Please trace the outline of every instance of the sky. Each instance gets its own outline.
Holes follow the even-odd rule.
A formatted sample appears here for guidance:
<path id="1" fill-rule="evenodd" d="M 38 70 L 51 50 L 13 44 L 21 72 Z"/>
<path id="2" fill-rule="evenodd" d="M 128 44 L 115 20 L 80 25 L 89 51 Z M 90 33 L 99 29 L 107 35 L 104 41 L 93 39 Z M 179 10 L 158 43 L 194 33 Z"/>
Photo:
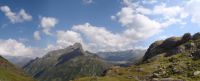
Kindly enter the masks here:
<path id="1" fill-rule="evenodd" d="M 81 43 L 84 49 L 94 52 L 107 51 L 118 51 L 134 49 L 147 49 L 150 44 L 157 40 L 161 40 L 173 36 L 181 36 L 185 33 L 189 33 L 193 34 L 200 31 L 200 0 L 134 0 L 1 0 L 0 3 L 0 55 L 16 56 L 39 57 L 52 50 L 61 49 L 72 45 L 77 42 Z"/>

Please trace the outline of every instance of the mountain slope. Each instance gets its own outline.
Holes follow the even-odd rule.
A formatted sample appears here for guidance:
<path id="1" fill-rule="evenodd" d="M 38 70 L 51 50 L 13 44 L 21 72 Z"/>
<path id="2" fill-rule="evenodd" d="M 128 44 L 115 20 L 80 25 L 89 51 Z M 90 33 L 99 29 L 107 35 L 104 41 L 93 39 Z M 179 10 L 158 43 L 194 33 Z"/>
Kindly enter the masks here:
<path id="1" fill-rule="evenodd" d="M 110 69 L 106 72 L 105 76 L 99 77 L 85 77 L 74 80 L 75 81 L 91 81 L 89 80 L 98 81 L 199 81 L 200 79 L 200 33 L 196 33 L 196 34 L 192 36 L 188 33 L 187 33 L 181 37 L 172 37 L 165 40 L 162 40 L 154 42 L 148 49 L 143 58 L 142 62 L 127 68 L 119 67 L 114 67 Z"/>
<path id="2" fill-rule="evenodd" d="M 17 68 L 13 65 L 7 61 L 7 60 L 0 56 L 0 81 L 34 81 L 32 78 L 25 74 L 24 73 L 23 71 Z"/>
<path id="3" fill-rule="evenodd" d="M 97 76 L 102 74 L 110 65 L 99 57 L 94 54 L 91 53 L 83 50 L 81 44 L 77 43 L 72 46 L 66 47 L 68 48 L 53 51 L 48 53 L 48 54 L 41 58 L 36 58 L 36 59 L 31 61 L 26 65 L 24 66 L 24 70 L 28 73 L 32 75 L 34 77 L 39 81 L 68 81 L 77 77 L 90 76 Z"/>

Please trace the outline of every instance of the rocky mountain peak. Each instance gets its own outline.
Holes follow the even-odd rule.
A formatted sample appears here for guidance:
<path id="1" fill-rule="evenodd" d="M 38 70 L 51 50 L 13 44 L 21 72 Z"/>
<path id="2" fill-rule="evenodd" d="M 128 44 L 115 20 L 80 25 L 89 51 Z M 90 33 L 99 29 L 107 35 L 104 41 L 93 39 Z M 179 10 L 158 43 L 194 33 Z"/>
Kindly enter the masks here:
<path id="1" fill-rule="evenodd" d="M 67 49 L 82 49 L 83 50 L 81 43 L 74 43 L 74 44 L 66 48 Z"/>
<path id="2" fill-rule="evenodd" d="M 105 71 L 109 66 L 110 68 L 110 64 L 105 61 L 101 58 L 90 52 L 86 51 L 84 51 L 81 44 L 80 43 L 76 43 L 66 48 L 57 50 L 50 52 L 45 56 L 41 58 L 35 60 L 31 62 L 24 67 L 24 70 L 28 73 L 32 75 L 32 76 L 40 81 L 50 81 L 54 80 L 59 81 L 71 81 L 71 79 L 73 79 L 78 76 L 97 75 L 101 75 L 103 71 Z"/>

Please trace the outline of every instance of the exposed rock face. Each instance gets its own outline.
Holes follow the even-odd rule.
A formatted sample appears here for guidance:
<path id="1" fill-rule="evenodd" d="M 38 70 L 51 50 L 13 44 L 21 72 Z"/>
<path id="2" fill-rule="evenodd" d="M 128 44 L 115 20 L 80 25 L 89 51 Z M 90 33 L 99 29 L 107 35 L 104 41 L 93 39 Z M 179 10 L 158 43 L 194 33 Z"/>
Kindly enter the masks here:
<path id="1" fill-rule="evenodd" d="M 143 58 L 143 60 L 146 60 L 159 54 L 165 54 L 165 56 L 170 56 L 175 54 L 184 52 L 187 48 L 187 50 L 192 50 L 196 49 L 196 44 L 189 42 L 191 40 L 195 40 L 200 39 L 200 33 L 197 33 L 192 36 L 190 33 L 187 33 L 185 34 L 181 37 L 171 37 L 165 40 L 163 40 L 157 41 L 150 45 L 149 49 L 148 49 Z"/>
<path id="2" fill-rule="evenodd" d="M 184 43 L 190 40 L 191 38 L 192 40 L 192 35 L 189 33 L 185 33 L 187 34 L 184 34 L 181 40 L 181 43 Z"/>
<path id="3" fill-rule="evenodd" d="M 173 48 L 177 46 L 181 40 L 181 38 L 179 37 L 171 37 L 167 39 L 159 46 L 162 48 L 167 50 Z"/>

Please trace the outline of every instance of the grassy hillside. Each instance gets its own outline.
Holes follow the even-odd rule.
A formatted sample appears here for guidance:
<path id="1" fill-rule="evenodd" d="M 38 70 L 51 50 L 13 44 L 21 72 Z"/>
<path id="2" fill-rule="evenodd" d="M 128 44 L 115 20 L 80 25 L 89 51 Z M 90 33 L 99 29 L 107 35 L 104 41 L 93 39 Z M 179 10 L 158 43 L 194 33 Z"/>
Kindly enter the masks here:
<path id="1" fill-rule="evenodd" d="M 157 41 L 152 44 L 146 53 L 142 62 L 127 68 L 119 67 L 114 67 L 110 69 L 106 72 L 105 76 L 99 77 L 85 77 L 74 80 L 75 81 L 199 81 L 200 79 L 200 33 L 198 33 L 193 36 L 190 36 L 190 34 L 186 34 L 182 37 L 174 37 L 166 39 L 167 40 Z"/>
<path id="2" fill-rule="evenodd" d="M 32 78 L 27 75 L 23 73 L 23 71 L 18 68 L 17 68 L 13 65 L 7 61 L 7 60 L 0 56 L 0 81 L 34 81 Z"/>
<path id="3" fill-rule="evenodd" d="M 149 81 L 153 79 L 170 79 L 177 80 L 192 81 L 196 81 L 200 80 L 200 76 L 198 72 L 200 71 L 200 60 L 194 60 L 187 56 L 189 55 L 186 54 L 179 54 L 169 57 L 164 57 L 164 55 L 160 55 L 155 58 L 151 59 L 152 60 L 148 62 L 150 63 L 146 63 L 138 65 L 133 66 L 126 68 L 119 67 L 110 69 L 107 73 L 106 76 L 100 77 L 86 77 L 75 80 L 73 81 L 138 81 L 145 80 Z"/>

